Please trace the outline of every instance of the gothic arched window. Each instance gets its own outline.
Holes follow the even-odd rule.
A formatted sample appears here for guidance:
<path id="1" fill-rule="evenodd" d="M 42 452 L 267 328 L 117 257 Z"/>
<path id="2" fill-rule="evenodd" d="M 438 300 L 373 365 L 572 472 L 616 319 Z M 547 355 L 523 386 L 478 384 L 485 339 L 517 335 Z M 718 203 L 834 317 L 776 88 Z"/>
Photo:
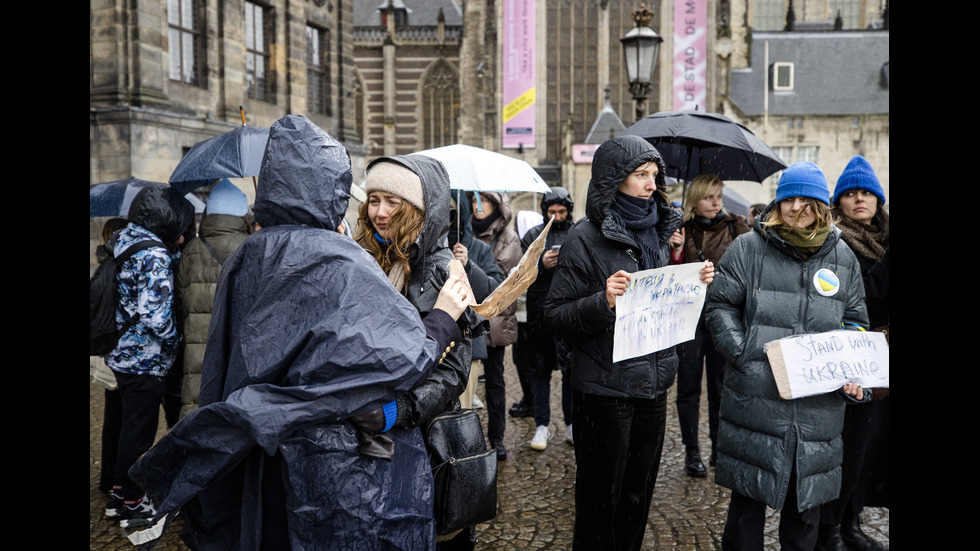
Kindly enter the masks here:
<path id="1" fill-rule="evenodd" d="M 438 60 L 430 69 L 422 84 L 421 105 L 422 126 L 421 149 L 427 149 L 457 143 L 458 126 L 460 107 L 460 93 L 457 72 L 444 60 Z"/>

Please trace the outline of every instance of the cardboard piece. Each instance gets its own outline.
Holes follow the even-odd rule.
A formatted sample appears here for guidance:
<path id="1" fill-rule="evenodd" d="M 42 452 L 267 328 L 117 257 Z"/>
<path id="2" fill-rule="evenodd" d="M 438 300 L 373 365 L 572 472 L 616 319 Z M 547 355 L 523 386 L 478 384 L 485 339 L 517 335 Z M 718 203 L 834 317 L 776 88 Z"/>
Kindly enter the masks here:
<path id="1" fill-rule="evenodd" d="M 792 399 L 835 391 L 848 382 L 857 383 L 864 388 L 889 388 L 889 349 L 884 333 L 876 332 L 838 330 L 818 334 L 796 335 L 765 343 L 765 349 L 781 399 Z"/>

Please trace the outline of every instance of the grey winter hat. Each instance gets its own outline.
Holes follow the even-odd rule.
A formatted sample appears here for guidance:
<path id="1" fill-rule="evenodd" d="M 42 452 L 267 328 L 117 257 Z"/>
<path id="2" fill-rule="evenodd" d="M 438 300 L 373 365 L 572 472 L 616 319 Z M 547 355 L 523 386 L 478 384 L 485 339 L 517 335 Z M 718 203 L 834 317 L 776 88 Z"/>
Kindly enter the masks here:
<path id="1" fill-rule="evenodd" d="M 375 163 L 369 168 L 365 182 L 365 194 L 369 195 L 372 191 L 379 191 L 396 195 L 414 206 L 424 213 L 425 207 L 421 181 L 418 175 L 410 169 L 399 163 L 384 161 Z"/>

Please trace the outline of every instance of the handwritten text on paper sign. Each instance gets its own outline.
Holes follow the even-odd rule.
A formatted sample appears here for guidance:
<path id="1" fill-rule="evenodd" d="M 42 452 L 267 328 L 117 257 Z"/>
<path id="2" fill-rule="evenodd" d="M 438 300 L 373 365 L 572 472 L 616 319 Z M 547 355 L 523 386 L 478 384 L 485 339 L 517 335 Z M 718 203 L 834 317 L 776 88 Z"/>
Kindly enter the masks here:
<path id="1" fill-rule="evenodd" d="M 613 348 L 613 361 L 617 362 L 655 352 L 694 338 L 697 324 L 704 302 L 707 285 L 700 281 L 700 271 L 706 266 L 706 262 L 675 265 L 657 269 L 640 271 L 630 274 L 631 280 L 624 295 L 616 297 L 616 317 Z"/>
<path id="2" fill-rule="evenodd" d="M 815 334 L 797 335 L 766 343 L 765 350 L 770 362 L 780 395 L 785 400 L 835 391 L 848 382 L 854 382 L 865 388 L 887 388 L 889 384 L 889 349 L 884 333 L 840 330 Z"/>

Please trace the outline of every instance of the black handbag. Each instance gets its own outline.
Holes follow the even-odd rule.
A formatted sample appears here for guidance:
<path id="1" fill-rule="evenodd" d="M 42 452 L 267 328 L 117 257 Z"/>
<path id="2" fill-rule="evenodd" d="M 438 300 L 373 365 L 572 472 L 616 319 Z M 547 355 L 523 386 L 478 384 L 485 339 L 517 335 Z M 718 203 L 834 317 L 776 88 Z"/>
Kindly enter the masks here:
<path id="1" fill-rule="evenodd" d="M 444 535 L 495 518 L 497 505 L 497 463 L 495 449 L 487 448 L 481 423 L 478 414 L 470 409 L 456 409 L 439 414 L 426 425 L 425 438 L 434 477 L 434 509 L 437 534 Z"/>

